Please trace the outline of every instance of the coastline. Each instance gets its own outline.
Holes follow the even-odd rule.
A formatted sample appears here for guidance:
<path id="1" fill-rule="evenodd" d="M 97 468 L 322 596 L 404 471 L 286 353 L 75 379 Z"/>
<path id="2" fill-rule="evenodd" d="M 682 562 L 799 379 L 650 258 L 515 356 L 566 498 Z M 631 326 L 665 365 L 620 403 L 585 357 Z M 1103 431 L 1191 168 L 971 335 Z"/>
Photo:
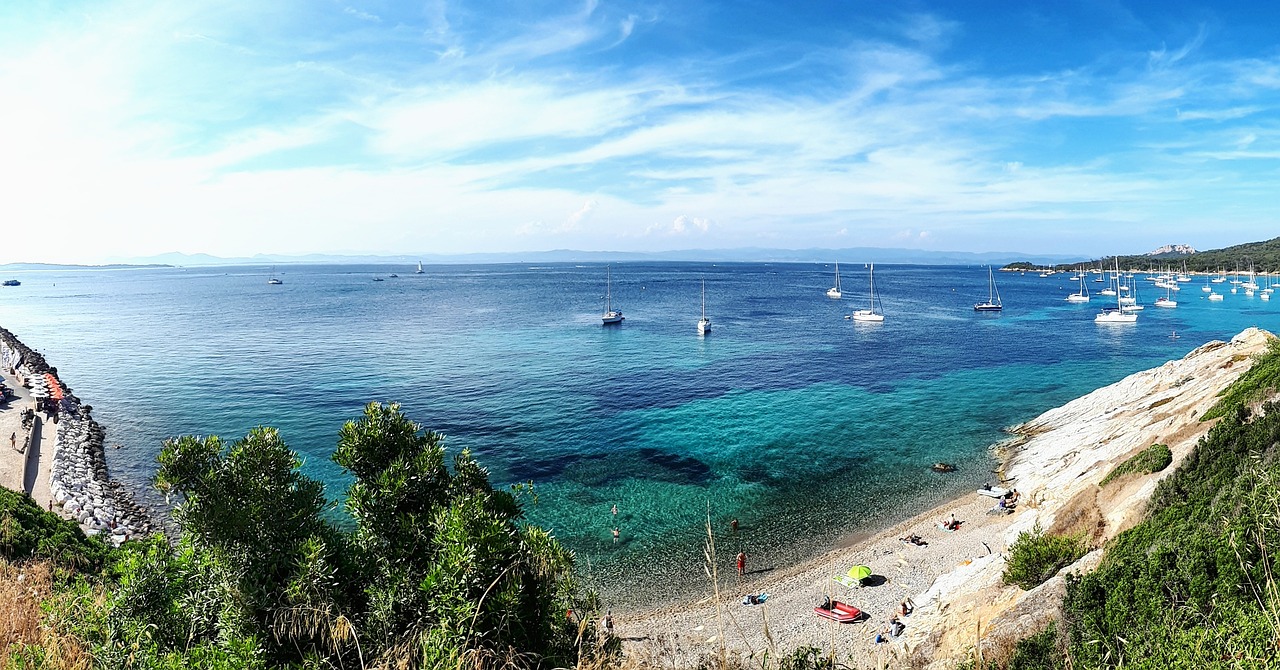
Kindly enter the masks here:
<path id="1" fill-rule="evenodd" d="M 756 659 L 811 646 L 852 667 L 949 667 L 979 644 L 988 651 L 1036 631 L 1055 618 L 1066 571 L 1091 571 L 1102 555 L 1095 550 L 1041 586 L 1026 592 L 1001 582 L 1005 552 L 1019 534 L 1038 524 L 1052 532 L 1091 527 L 1091 546 L 1098 547 L 1140 519 L 1143 506 L 1160 479 L 1172 473 L 1213 423 L 1198 420 L 1216 400 L 1216 395 L 1247 368 L 1274 335 L 1250 327 L 1228 342 L 1210 341 L 1181 358 L 1129 376 L 1013 427 L 1014 437 L 992 446 L 1000 461 L 999 473 L 1023 494 L 1014 514 L 987 515 L 993 499 L 975 493 L 963 495 L 854 543 L 799 564 L 761 574 L 749 572 L 740 584 L 729 556 L 717 559 L 722 584 L 718 612 L 709 579 L 704 598 L 635 612 L 612 612 L 629 657 L 689 665 L 719 652 L 722 643 L 732 655 Z M 1098 482 L 1120 462 L 1156 441 L 1169 444 L 1175 462 L 1160 473 L 1132 478 L 1099 492 Z M 812 608 L 827 596 L 846 601 L 867 613 L 863 622 L 839 625 L 817 617 Z M 916 605 L 901 636 L 883 645 L 873 640 L 908 596 Z M 873 568 L 872 586 L 849 590 L 831 579 L 860 563 Z M 954 534 L 940 530 L 937 522 L 953 512 L 964 524 Z M 763 591 L 771 595 L 763 605 L 742 605 L 743 595 Z M 897 539 L 908 533 L 919 534 L 930 544 L 926 547 L 909 546 Z"/>
<path id="2" fill-rule="evenodd" d="M 101 534 L 116 546 L 130 538 L 152 533 L 160 527 L 147 510 L 135 502 L 131 493 L 108 474 L 104 450 L 105 430 L 91 417 L 92 407 L 81 402 L 42 355 L 28 347 L 8 330 L 0 327 L 0 363 L 6 384 L 16 392 L 16 397 L 0 414 L 5 429 L 22 434 L 20 449 L 5 449 L 0 460 L 0 483 L 25 494 L 50 511 L 57 510 L 63 517 L 77 521 L 87 535 Z"/>

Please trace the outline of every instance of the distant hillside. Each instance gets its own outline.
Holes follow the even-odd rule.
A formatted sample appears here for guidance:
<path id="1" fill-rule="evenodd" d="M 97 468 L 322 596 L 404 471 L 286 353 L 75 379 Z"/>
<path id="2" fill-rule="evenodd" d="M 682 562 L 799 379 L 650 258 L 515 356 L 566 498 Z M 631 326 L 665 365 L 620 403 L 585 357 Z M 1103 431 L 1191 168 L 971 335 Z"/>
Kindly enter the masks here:
<path id="1" fill-rule="evenodd" d="M 1252 266 L 1258 272 L 1280 272 L 1280 237 L 1265 241 L 1247 243 L 1216 250 L 1196 251 L 1188 245 L 1165 245 L 1145 254 L 1119 256 L 1119 264 L 1122 268 L 1139 270 L 1171 268 L 1181 270 L 1184 264 L 1187 270 L 1193 272 L 1208 272 L 1246 270 Z M 1052 266 L 1026 261 L 1007 264 L 1004 269 L 1025 271 L 1050 267 L 1060 270 L 1074 270 L 1082 266 L 1111 268 L 1115 262 L 1115 257 L 1105 257 L 1101 259 L 1061 263 Z"/>
<path id="2" fill-rule="evenodd" d="M 830 262 L 834 261 L 937 265 L 998 265 L 1018 260 L 1044 264 L 1075 262 L 1084 262 L 1079 256 L 1006 252 L 959 252 L 893 248 L 857 247 L 837 249 L 815 248 L 803 249 L 753 248 L 718 249 L 695 249 L 652 252 L 589 251 L 562 249 L 545 251 L 456 254 L 423 253 L 395 255 L 351 254 L 316 254 L 300 255 L 258 254 L 251 257 L 226 258 L 203 254 L 168 253 L 144 258 L 115 259 L 122 261 L 141 263 L 159 263 L 180 266 L 223 265 L 345 264 L 350 263 L 372 264 L 459 263 L 581 262 L 656 261 L 715 262 Z"/>
<path id="3" fill-rule="evenodd" d="M 1238 266 L 1242 271 L 1247 269 L 1252 265 L 1257 271 L 1280 272 L 1280 237 L 1271 240 L 1241 244 L 1221 249 L 1202 251 L 1187 255 L 1166 256 L 1154 259 L 1151 255 L 1135 256 L 1120 256 L 1120 263 L 1122 267 L 1146 268 L 1154 263 L 1158 266 L 1163 259 L 1179 266 L 1185 262 L 1189 271 L 1197 272 L 1234 271 Z M 1111 259 L 1104 259 L 1108 265 Z"/>

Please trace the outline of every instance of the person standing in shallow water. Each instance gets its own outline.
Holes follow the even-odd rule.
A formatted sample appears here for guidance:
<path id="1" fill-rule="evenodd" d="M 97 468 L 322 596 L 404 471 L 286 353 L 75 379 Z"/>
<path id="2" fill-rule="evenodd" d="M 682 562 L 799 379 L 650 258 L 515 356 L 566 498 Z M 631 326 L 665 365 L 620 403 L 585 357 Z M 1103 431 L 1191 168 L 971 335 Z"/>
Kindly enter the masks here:
<path id="1" fill-rule="evenodd" d="M 745 573 L 745 564 L 746 558 L 744 552 L 739 552 L 736 558 L 738 572 L 739 576 L 743 576 Z"/>
<path id="2" fill-rule="evenodd" d="M 618 543 L 620 536 L 620 530 L 616 527 L 612 529 L 612 534 L 614 543 Z"/>

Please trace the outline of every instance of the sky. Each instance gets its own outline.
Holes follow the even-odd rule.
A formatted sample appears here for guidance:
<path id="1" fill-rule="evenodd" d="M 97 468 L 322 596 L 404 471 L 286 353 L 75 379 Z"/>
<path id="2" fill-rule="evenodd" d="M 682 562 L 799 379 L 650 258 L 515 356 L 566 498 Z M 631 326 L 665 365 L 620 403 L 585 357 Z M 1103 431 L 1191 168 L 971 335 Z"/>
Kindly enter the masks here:
<path id="1" fill-rule="evenodd" d="M 682 249 L 891 247 L 955 251 L 1015 251 L 1093 256 L 1143 252 L 1171 242 L 1207 249 L 1277 236 L 1280 186 L 1280 2 L 985 1 L 627 2 L 275 0 L 85 1 L 0 2 L 0 262 L 96 262 L 177 251 L 221 255 L 336 253 L 404 254 L 563 250 L 654 251 Z"/>

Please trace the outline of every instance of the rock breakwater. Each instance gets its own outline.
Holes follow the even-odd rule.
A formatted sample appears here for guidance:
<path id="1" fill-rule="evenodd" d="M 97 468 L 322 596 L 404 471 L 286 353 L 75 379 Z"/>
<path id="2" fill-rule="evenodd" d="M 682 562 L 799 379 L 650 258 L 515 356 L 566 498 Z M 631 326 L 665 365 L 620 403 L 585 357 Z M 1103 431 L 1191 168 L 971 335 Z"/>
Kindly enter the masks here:
<path id="1" fill-rule="evenodd" d="M 105 431 L 91 416 L 92 406 L 83 403 L 73 394 L 42 355 L 28 347 L 9 331 L 0 327 L 0 362 L 42 395 L 38 407 L 56 428 L 56 438 L 49 470 L 49 486 L 52 499 L 63 515 L 79 522 L 88 534 L 103 534 L 116 545 L 129 538 L 154 532 L 158 527 L 150 513 L 135 502 L 129 491 L 109 475 L 104 451 Z"/>

